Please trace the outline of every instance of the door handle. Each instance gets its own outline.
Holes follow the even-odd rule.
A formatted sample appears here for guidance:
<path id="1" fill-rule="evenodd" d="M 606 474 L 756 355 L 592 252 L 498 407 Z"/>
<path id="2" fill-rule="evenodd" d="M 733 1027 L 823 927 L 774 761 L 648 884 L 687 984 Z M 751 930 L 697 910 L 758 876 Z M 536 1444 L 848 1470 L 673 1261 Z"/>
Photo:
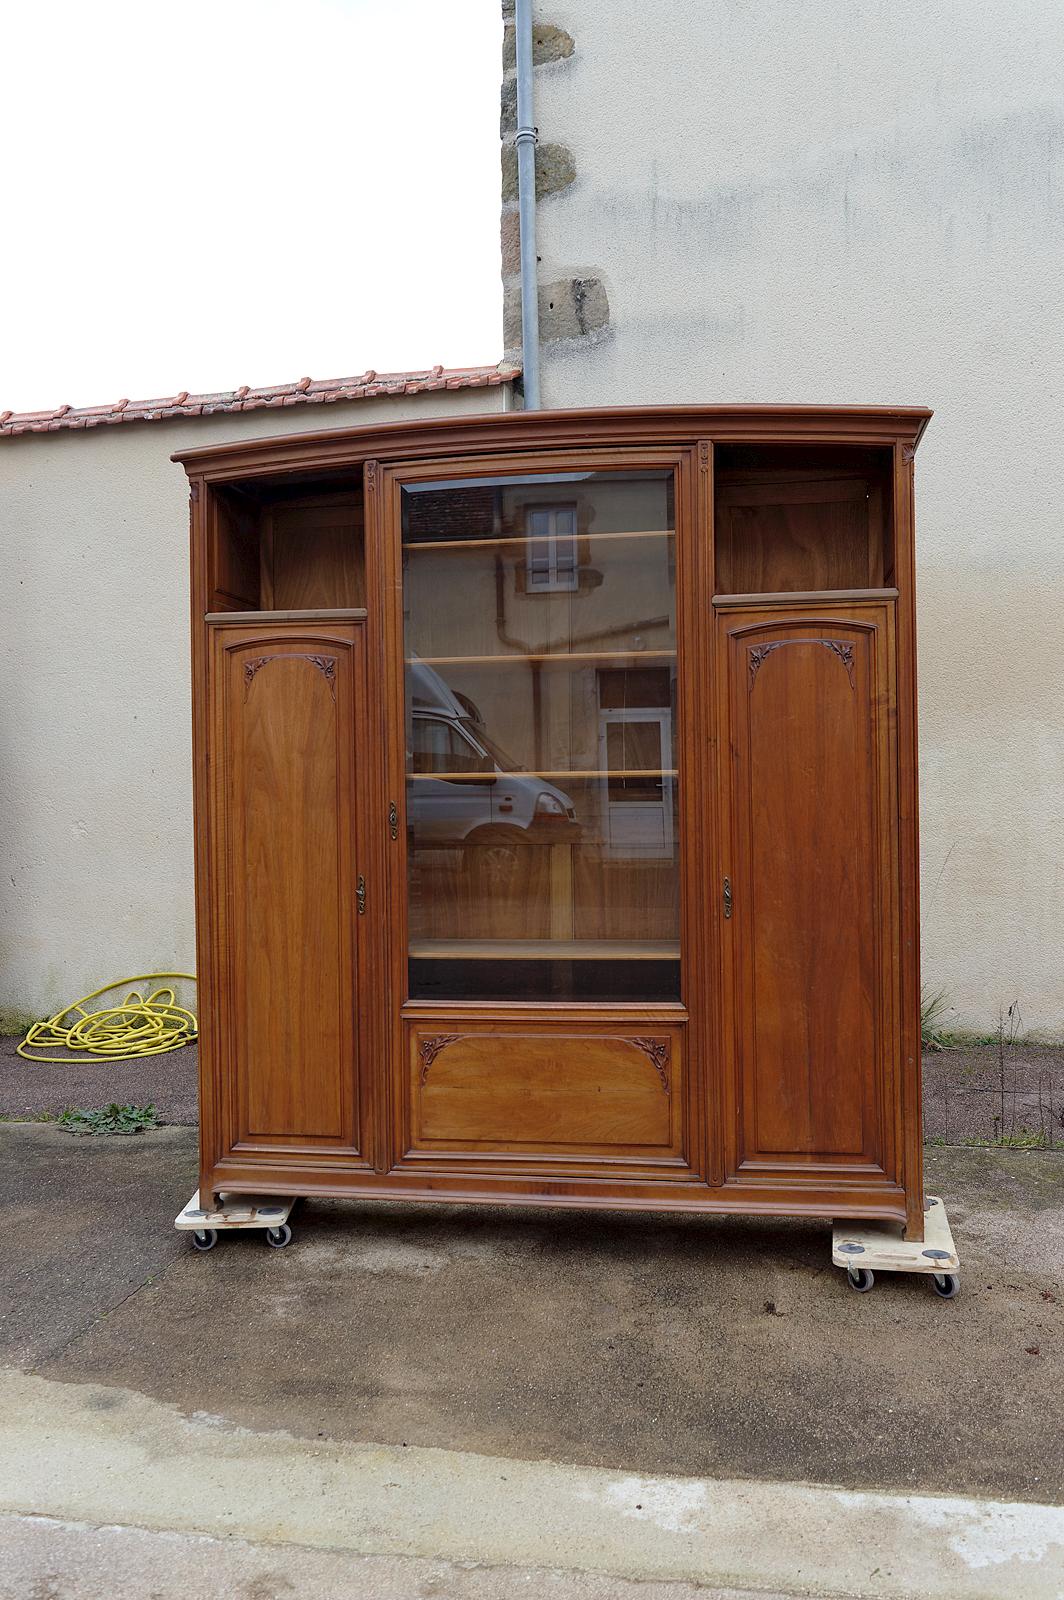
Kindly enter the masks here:
<path id="1" fill-rule="evenodd" d="M 356 897 L 358 915 L 361 916 L 365 914 L 366 906 L 366 897 L 367 893 L 365 877 L 360 873 L 357 880 Z"/>
<path id="2" fill-rule="evenodd" d="M 733 901 L 732 888 L 730 878 L 725 876 L 723 882 L 723 913 L 726 920 L 732 918 Z"/>

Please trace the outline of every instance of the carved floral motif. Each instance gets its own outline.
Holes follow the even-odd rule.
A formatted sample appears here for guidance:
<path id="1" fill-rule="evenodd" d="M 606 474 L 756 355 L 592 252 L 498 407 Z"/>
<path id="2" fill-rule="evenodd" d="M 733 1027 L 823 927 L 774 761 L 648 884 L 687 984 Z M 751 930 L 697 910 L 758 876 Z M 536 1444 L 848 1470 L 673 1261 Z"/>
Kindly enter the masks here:
<path id="1" fill-rule="evenodd" d="M 748 663 L 751 688 L 761 666 L 770 653 L 779 648 L 788 641 L 778 641 L 748 648 Z"/>
<path id="2" fill-rule="evenodd" d="M 419 1042 L 419 1056 L 421 1064 L 419 1083 L 424 1086 L 430 1069 L 439 1053 L 450 1044 L 457 1041 L 461 1036 L 454 1034 L 443 1034 L 422 1037 Z"/>
<path id="3" fill-rule="evenodd" d="M 835 654 L 845 667 L 851 686 L 854 687 L 854 657 L 852 644 L 842 641 L 825 639 L 819 642 Z"/>
<path id="4" fill-rule="evenodd" d="M 840 661 L 846 670 L 852 688 L 854 685 L 854 658 L 853 645 L 845 641 L 821 638 L 816 640 L 802 639 L 779 640 L 748 648 L 749 683 L 751 688 L 763 663 L 771 652 L 789 644 L 802 643 L 818 643 L 833 653 Z"/>
<path id="5" fill-rule="evenodd" d="M 329 685 L 332 697 L 335 701 L 335 680 L 336 658 L 322 655 L 309 655 L 304 657 L 321 672 Z"/>
<path id="6" fill-rule="evenodd" d="M 630 1038 L 629 1042 L 646 1054 L 658 1074 L 665 1092 L 669 1093 L 669 1042 L 663 1039 L 643 1036 Z"/>
<path id="7" fill-rule="evenodd" d="M 293 655 L 285 653 L 280 655 L 265 655 L 247 659 L 244 664 L 245 697 L 256 675 L 265 665 L 274 660 L 300 660 L 308 662 L 321 672 L 329 686 L 334 702 L 336 697 L 335 681 L 336 657 L 321 655 Z"/>
<path id="8" fill-rule="evenodd" d="M 244 660 L 245 692 L 249 688 L 257 672 L 274 658 L 268 655 Z"/>

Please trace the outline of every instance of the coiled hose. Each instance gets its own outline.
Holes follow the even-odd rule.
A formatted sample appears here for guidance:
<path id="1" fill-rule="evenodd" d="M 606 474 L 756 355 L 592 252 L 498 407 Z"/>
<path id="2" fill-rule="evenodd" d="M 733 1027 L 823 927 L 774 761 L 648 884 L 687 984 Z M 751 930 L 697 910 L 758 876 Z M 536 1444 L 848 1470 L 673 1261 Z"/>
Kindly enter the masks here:
<path id="1" fill-rule="evenodd" d="M 121 1004 L 89 1011 L 89 1002 L 127 984 L 140 985 L 160 979 L 182 979 L 195 982 L 195 974 L 159 972 L 113 981 L 61 1010 L 52 1017 L 32 1024 L 16 1053 L 27 1060 L 62 1064 L 83 1056 L 114 1060 L 128 1060 L 169 1052 L 195 1041 L 198 1030 L 196 1014 L 177 1004 L 173 987 L 160 987 L 144 997 L 138 988 L 132 988 Z M 62 1055 L 31 1053 L 62 1048 L 73 1054 Z"/>

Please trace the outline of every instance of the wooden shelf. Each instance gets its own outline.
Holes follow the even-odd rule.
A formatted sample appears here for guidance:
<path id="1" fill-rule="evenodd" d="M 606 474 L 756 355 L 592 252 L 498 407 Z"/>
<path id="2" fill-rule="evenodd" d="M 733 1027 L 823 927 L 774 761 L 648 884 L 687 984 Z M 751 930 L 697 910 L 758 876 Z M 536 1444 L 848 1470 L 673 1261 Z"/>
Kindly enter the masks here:
<path id="1" fill-rule="evenodd" d="M 607 769 L 597 770 L 577 769 L 529 770 L 474 772 L 465 771 L 453 772 L 429 772 L 407 773 L 409 781 L 428 780 L 484 780 L 488 778 L 540 778 L 546 780 L 564 779 L 570 781 L 579 779 L 648 778 L 678 777 L 678 769 Z"/>
<path id="2" fill-rule="evenodd" d="M 579 541 L 607 541 L 672 538 L 675 530 L 670 529 L 653 530 L 633 530 L 629 531 L 576 533 L 572 535 L 543 535 L 525 534 L 513 536 L 451 540 L 404 541 L 402 549 L 411 551 L 432 550 L 487 550 L 526 545 L 530 539 L 557 538 L 572 538 Z"/>
<path id="3" fill-rule="evenodd" d="M 675 960 L 680 957 L 679 941 L 575 940 L 474 940 L 444 939 L 412 942 L 409 948 L 409 959 L 458 960 L 642 960 Z"/>
<path id="4" fill-rule="evenodd" d="M 671 661 L 676 659 L 676 650 L 628 650 L 566 653 L 558 652 L 548 653 L 405 657 L 406 665 L 448 666 L 455 665 L 490 666 L 517 663 L 558 664 L 588 662 L 635 662 Z"/>
<path id="5" fill-rule="evenodd" d="M 212 626 L 239 626 L 294 622 L 364 621 L 368 615 L 367 609 L 360 607 L 344 608 L 265 610 L 250 609 L 205 613 L 204 622 Z"/>
<path id="6" fill-rule="evenodd" d="M 760 605 L 773 606 L 821 604 L 875 600 L 897 600 L 899 593 L 898 589 L 891 587 L 876 588 L 805 591 L 759 592 L 735 594 L 715 594 L 712 598 L 712 604 L 716 609 L 743 608 Z"/>

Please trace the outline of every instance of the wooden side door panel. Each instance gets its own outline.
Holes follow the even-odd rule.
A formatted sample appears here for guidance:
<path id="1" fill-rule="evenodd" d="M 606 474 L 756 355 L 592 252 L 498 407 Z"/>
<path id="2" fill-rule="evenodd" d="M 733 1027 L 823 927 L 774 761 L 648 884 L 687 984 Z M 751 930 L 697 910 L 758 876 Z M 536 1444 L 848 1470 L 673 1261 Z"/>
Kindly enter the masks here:
<path id="1" fill-rule="evenodd" d="M 732 913 L 726 932 L 725 1005 L 734 1050 L 731 1174 L 821 1173 L 827 1167 L 893 1175 L 895 1132 L 889 1112 L 897 1064 L 895 1042 L 897 973 L 891 958 L 897 912 L 895 843 L 896 767 L 893 606 L 877 602 L 817 607 L 814 613 L 756 608 L 722 614 L 718 621 L 718 664 L 727 717 L 725 869 L 730 879 Z"/>
<path id="2" fill-rule="evenodd" d="M 212 850 L 217 882 L 218 1022 L 223 1150 L 298 1154 L 332 1151 L 354 1158 L 370 1148 L 367 1124 L 372 1097 L 361 1060 L 356 889 L 365 743 L 358 737 L 365 706 L 364 627 L 356 622 L 215 625 L 210 629 Z"/>

